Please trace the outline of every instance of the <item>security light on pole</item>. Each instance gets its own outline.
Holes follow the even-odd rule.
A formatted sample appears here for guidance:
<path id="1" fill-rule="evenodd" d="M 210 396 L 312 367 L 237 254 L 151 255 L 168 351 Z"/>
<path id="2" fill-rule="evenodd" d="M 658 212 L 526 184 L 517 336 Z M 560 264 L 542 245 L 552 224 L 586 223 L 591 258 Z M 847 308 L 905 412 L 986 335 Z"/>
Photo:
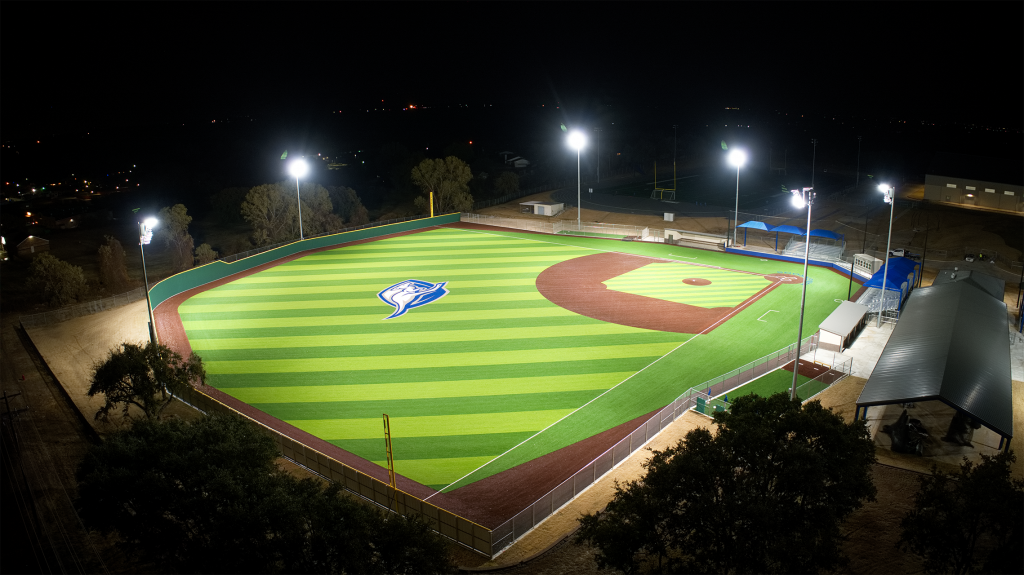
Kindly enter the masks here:
<path id="1" fill-rule="evenodd" d="M 889 230 L 887 240 L 887 245 L 885 255 L 885 265 L 883 273 L 882 292 L 879 301 L 879 312 L 876 327 L 880 327 L 881 323 L 881 319 L 884 307 L 884 302 L 887 283 L 887 277 L 889 257 L 891 241 L 891 235 L 894 206 L 894 188 L 888 184 L 883 183 L 878 185 L 878 190 L 884 194 L 884 201 L 890 204 L 890 213 Z"/>
<path id="2" fill-rule="evenodd" d="M 735 149 L 728 154 L 728 161 L 737 168 L 736 187 L 736 198 L 734 216 L 734 224 L 733 245 L 736 245 L 738 237 L 738 198 L 739 176 L 739 171 L 746 161 L 747 157 L 745 153 L 741 150 Z"/>
<path id="3" fill-rule="evenodd" d="M 153 229 L 157 226 L 158 222 L 157 218 L 150 217 L 139 223 L 140 229 L 140 250 L 143 264 L 149 326 L 150 341 L 156 344 L 154 319 L 153 315 L 148 283 L 148 276 L 146 268 L 144 250 L 144 245 L 151 243 L 153 235 Z"/>
<path id="4" fill-rule="evenodd" d="M 812 188 L 802 188 L 802 190 L 792 189 L 792 204 L 799 209 L 807 206 L 807 227 L 805 233 L 805 249 L 802 291 L 798 332 L 791 390 L 791 400 L 795 400 L 797 396 L 796 392 L 801 350 L 802 328 L 804 320 L 804 315 L 807 283 L 810 233 L 811 217 L 811 209 L 815 196 Z"/>
<path id="5" fill-rule="evenodd" d="M 300 231 L 300 239 L 304 239 L 301 210 L 301 201 L 299 195 L 299 179 L 308 172 L 308 165 L 303 159 L 298 159 L 289 164 L 289 173 L 296 178 L 296 190 Z"/>
<path id="6" fill-rule="evenodd" d="M 582 231 L 581 224 L 581 212 L 582 208 L 581 203 L 580 163 L 580 150 L 586 143 L 586 138 L 582 132 L 575 130 L 568 134 L 568 144 L 577 151 L 577 184 L 578 200 L 577 204 L 578 224 L 578 231 Z"/>

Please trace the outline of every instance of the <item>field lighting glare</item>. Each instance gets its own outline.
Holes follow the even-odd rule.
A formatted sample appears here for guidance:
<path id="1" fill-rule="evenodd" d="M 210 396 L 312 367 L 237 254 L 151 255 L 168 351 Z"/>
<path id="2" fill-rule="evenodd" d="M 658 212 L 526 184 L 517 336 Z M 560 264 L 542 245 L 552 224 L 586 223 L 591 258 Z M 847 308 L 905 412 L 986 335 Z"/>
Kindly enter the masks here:
<path id="1" fill-rule="evenodd" d="M 145 226 L 149 229 L 151 229 L 155 228 L 158 222 L 159 221 L 155 218 L 151 217 L 152 218 L 147 218 L 144 222 Z"/>
<path id="2" fill-rule="evenodd" d="M 806 206 L 806 202 L 802 194 L 797 190 L 793 190 L 792 204 L 797 208 L 800 209 L 804 208 Z"/>
<path id="3" fill-rule="evenodd" d="M 289 172 L 293 177 L 300 178 L 304 176 L 308 171 L 308 167 L 307 163 L 303 160 L 299 159 L 292 162 L 289 166 Z"/>
<path id="4" fill-rule="evenodd" d="M 747 158 L 745 153 L 740 150 L 732 150 L 728 156 L 728 160 L 730 164 L 738 168 L 744 165 Z"/>
<path id="5" fill-rule="evenodd" d="M 568 142 L 570 146 L 578 151 L 585 145 L 586 139 L 582 132 L 574 131 L 569 134 L 568 138 Z"/>

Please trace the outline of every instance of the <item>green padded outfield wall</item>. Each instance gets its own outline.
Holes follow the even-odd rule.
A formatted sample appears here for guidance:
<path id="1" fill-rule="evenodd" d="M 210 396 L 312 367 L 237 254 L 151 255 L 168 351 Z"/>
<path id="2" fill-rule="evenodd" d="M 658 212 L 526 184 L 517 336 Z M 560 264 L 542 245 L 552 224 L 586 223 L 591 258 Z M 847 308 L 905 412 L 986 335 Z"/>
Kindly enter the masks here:
<path id="1" fill-rule="evenodd" d="M 154 309 L 169 298 L 186 291 L 226 277 L 303 251 L 322 248 L 397 233 L 421 229 L 443 224 L 460 222 L 461 213 L 455 213 L 346 232 L 298 241 L 230 263 L 217 261 L 176 274 L 157 283 L 150 290 L 151 305 Z"/>

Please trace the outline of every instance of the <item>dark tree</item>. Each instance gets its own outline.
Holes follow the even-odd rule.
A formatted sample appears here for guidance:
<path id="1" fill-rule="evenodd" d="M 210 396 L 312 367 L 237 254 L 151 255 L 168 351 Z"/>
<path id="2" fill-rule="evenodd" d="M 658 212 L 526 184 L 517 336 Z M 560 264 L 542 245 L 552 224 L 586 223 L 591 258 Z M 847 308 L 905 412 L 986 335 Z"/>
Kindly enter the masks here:
<path id="1" fill-rule="evenodd" d="M 105 396 L 105 404 L 96 414 L 96 418 L 107 419 L 111 411 L 120 406 L 124 417 L 128 416 L 132 404 L 142 410 L 148 419 L 156 416 L 179 394 L 190 386 L 204 384 L 206 375 L 200 357 L 193 353 L 186 360 L 166 346 L 149 342 L 144 345 L 124 343 L 112 351 L 106 360 L 95 367 L 88 395 L 92 396 L 101 393 Z"/>
<path id="2" fill-rule="evenodd" d="M 166 245 L 171 250 L 172 264 L 175 273 L 193 267 L 193 256 L 194 242 L 193 238 L 188 232 L 188 226 L 193 218 L 187 214 L 187 208 L 182 204 L 177 204 L 172 207 L 165 207 L 160 210 L 158 218 L 160 223 L 158 229 Z"/>
<path id="3" fill-rule="evenodd" d="M 121 293 L 127 290 L 131 284 L 127 271 L 126 262 L 126 255 L 121 243 L 115 237 L 105 235 L 106 243 L 100 246 L 98 252 L 98 262 L 101 282 L 106 289 L 113 293 Z"/>
<path id="4" fill-rule="evenodd" d="M 913 509 L 901 520 L 902 531 L 899 546 L 924 558 L 926 571 L 937 573 L 1024 573 L 1024 480 L 1011 478 L 1010 466 L 1016 459 L 1011 451 L 992 457 L 982 454 L 982 463 L 975 465 L 965 457 L 958 474 L 945 473 L 933 468 L 932 475 L 921 477 L 921 487 L 915 496 Z"/>
<path id="5" fill-rule="evenodd" d="M 57 307 L 69 304 L 83 297 L 87 291 L 87 285 L 82 268 L 71 264 L 56 257 L 47 252 L 43 252 L 34 256 L 30 265 L 27 285 L 52 306 Z"/>
<path id="6" fill-rule="evenodd" d="M 842 521 L 867 500 L 873 500 L 876 492 L 869 475 L 875 449 L 863 422 L 848 423 L 815 400 L 803 406 L 781 393 L 768 398 L 746 396 L 735 399 L 730 412 L 715 413 L 718 430 L 714 436 L 706 429 L 695 429 L 674 447 L 653 454 L 643 478 L 617 486 L 616 495 L 604 511 L 582 517 L 578 540 L 598 547 L 598 564 L 628 572 L 717 573 L 805 573 L 836 569 L 847 562 L 840 549 Z"/>
<path id="7" fill-rule="evenodd" d="M 354 189 L 343 186 L 328 186 L 329 197 L 335 213 L 343 221 L 345 226 L 356 226 L 365 224 L 369 222 L 368 212 Z"/>
<path id="8" fill-rule="evenodd" d="M 313 479 L 298 480 L 276 466 L 277 449 L 273 440 L 252 424 L 235 416 L 202 417 L 194 422 L 139 420 L 131 429 L 115 434 L 90 450 L 78 469 L 79 495 L 76 503 L 87 526 L 106 534 L 114 534 L 127 554 L 174 572 L 219 573 L 428 573 L 452 570 L 445 543 L 419 521 L 387 516 L 342 494 L 336 485 L 327 486 Z"/>

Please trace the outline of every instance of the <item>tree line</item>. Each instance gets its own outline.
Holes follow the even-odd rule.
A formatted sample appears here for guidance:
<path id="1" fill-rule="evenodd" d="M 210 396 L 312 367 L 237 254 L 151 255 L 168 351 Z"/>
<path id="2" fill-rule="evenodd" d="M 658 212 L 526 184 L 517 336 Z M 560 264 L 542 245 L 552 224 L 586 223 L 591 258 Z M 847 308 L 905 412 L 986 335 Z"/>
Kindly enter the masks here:
<path id="1" fill-rule="evenodd" d="M 206 374 L 200 357 L 192 353 L 186 359 L 163 345 L 124 343 L 113 350 L 93 370 L 89 396 L 101 395 L 105 400 L 95 416 L 100 419 L 118 417 L 132 425 L 113 434 L 90 449 L 77 468 L 78 494 L 74 504 L 86 527 L 112 539 L 140 567 L 156 571 L 202 573 L 440 573 L 454 570 L 445 540 L 420 519 L 389 513 L 344 494 L 339 486 L 311 478 L 298 479 L 279 465 L 276 442 L 259 427 L 237 415 L 207 415 L 188 421 L 180 419 L 162 420 L 159 414 L 187 388 L 205 385 Z"/>
<path id="2" fill-rule="evenodd" d="M 597 565 L 631 573 L 811 573 L 840 571 L 850 563 L 840 547 L 845 540 L 842 523 L 876 494 L 869 467 L 875 462 L 874 445 L 863 421 L 847 422 L 815 400 L 803 405 L 781 393 L 768 398 L 746 396 L 735 399 L 729 412 L 714 413 L 717 433 L 701 428 L 690 431 L 676 446 L 653 452 L 642 478 L 616 485 L 615 496 L 603 511 L 582 516 L 575 542 L 596 547 Z M 1011 476 L 1012 451 L 992 457 L 983 454 L 979 465 L 965 459 L 957 475 L 934 470 L 922 478 L 908 515 L 892 518 L 902 526 L 899 541 L 878 541 L 922 557 L 929 573 L 1024 573 L 1024 480 Z"/>

